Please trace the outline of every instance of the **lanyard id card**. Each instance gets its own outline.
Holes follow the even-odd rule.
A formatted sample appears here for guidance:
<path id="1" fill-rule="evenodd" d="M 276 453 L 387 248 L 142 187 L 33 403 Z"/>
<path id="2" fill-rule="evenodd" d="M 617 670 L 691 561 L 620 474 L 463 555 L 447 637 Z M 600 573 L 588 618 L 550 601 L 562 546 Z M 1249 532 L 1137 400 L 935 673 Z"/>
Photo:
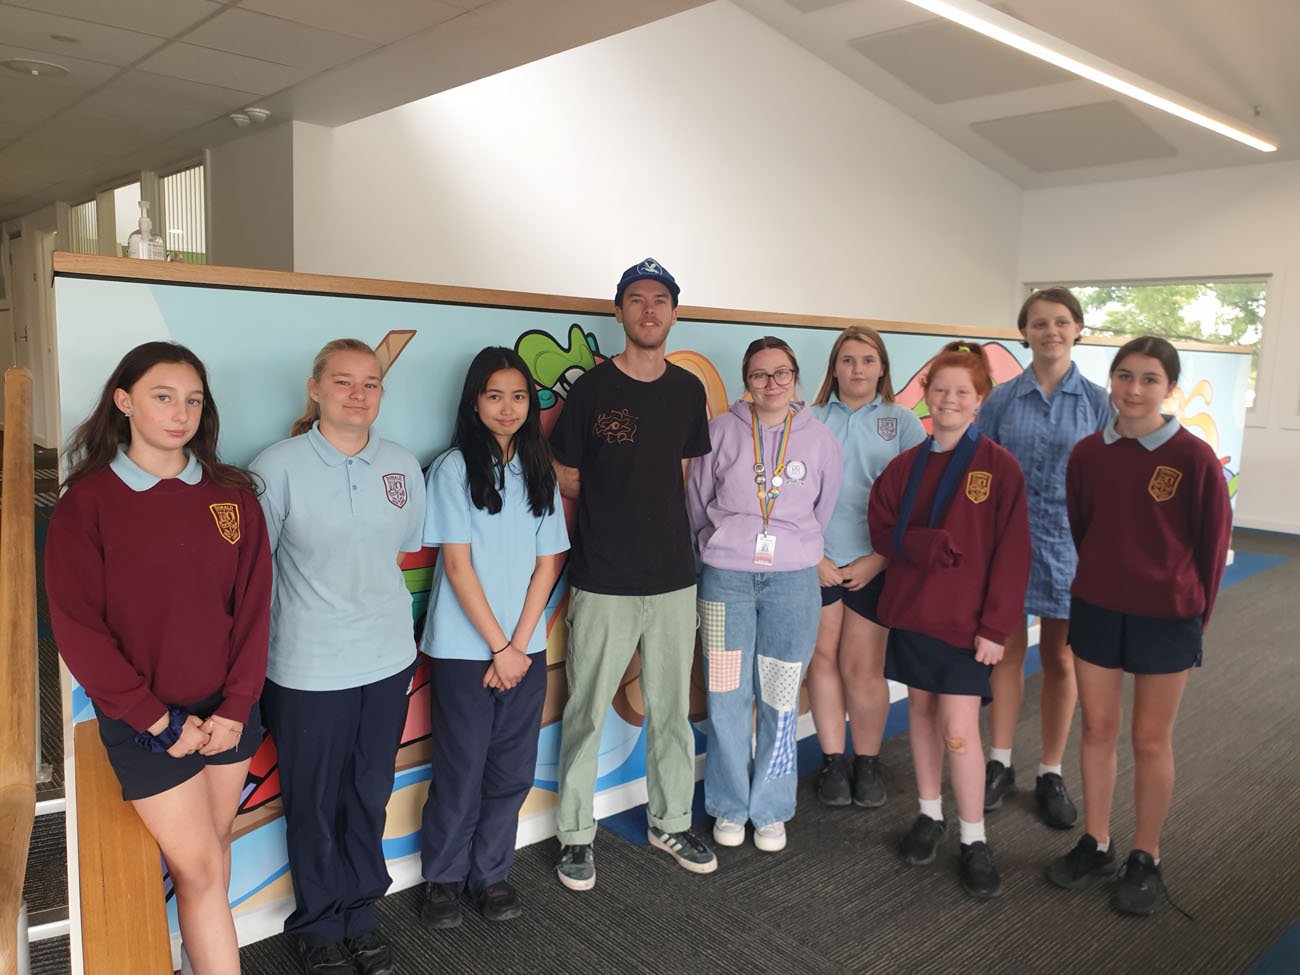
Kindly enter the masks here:
<path id="1" fill-rule="evenodd" d="M 762 530 L 756 537 L 755 551 L 753 560 L 755 564 L 769 566 L 774 563 L 776 537 Z"/>
<path id="2" fill-rule="evenodd" d="M 754 563 L 759 565 L 770 566 L 774 564 L 776 539 L 768 530 L 768 524 L 772 510 L 779 495 L 785 469 L 786 450 L 788 446 L 792 417 L 790 413 L 786 415 L 775 461 L 775 468 L 769 481 L 762 453 L 762 444 L 756 411 L 751 413 L 755 460 L 754 469 L 760 514 L 762 518 L 762 529 L 756 537 Z"/>

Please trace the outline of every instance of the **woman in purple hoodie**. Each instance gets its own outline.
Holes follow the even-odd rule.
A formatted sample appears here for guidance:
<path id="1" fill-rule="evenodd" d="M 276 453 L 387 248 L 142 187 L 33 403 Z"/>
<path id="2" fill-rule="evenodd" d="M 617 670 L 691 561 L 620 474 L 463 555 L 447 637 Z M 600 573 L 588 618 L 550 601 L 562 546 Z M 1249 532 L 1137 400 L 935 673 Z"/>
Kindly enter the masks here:
<path id="1" fill-rule="evenodd" d="M 698 603 L 709 707 L 705 792 L 706 810 L 715 817 L 714 840 L 720 846 L 738 846 L 744 842 L 746 822 L 753 822 L 755 847 L 772 853 L 786 845 L 785 822 L 794 814 L 796 798 L 796 731 L 802 675 L 814 647 L 821 610 L 817 565 L 823 554 L 823 533 L 833 511 L 842 478 L 842 449 L 832 433 L 795 397 L 798 368 L 792 349 L 781 339 L 766 336 L 749 344 L 741 370 L 751 401 L 740 400 L 710 424 L 711 453 L 691 461 L 687 491 L 688 511 L 703 562 Z M 751 759 L 751 734 L 758 730 Z"/>

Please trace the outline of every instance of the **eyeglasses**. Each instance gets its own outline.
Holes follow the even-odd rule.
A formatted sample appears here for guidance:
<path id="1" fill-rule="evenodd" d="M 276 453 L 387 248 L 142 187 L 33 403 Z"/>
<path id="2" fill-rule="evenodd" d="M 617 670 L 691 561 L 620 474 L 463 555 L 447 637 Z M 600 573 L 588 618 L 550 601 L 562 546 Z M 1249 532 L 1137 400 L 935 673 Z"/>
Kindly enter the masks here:
<path id="1" fill-rule="evenodd" d="M 788 367 L 781 367 L 771 373 L 757 371 L 749 374 L 747 381 L 750 386 L 765 387 L 773 380 L 780 387 L 788 386 L 793 380 L 797 371 Z"/>

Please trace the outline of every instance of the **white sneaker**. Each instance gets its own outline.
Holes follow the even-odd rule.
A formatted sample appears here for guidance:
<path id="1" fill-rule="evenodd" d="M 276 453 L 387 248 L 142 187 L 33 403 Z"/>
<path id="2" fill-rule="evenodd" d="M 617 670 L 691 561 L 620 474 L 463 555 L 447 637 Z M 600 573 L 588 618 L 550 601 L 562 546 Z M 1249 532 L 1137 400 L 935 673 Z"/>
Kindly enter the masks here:
<path id="1" fill-rule="evenodd" d="M 716 818 L 713 829 L 713 837 L 717 846 L 730 847 L 737 847 L 743 845 L 745 838 L 745 824 L 738 824 L 722 818 Z"/>
<path id="2" fill-rule="evenodd" d="M 757 828 L 754 832 L 754 844 L 758 850 L 766 852 L 778 852 L 786 847 L 786 832 L 784 823 L 778 822 Z"/>

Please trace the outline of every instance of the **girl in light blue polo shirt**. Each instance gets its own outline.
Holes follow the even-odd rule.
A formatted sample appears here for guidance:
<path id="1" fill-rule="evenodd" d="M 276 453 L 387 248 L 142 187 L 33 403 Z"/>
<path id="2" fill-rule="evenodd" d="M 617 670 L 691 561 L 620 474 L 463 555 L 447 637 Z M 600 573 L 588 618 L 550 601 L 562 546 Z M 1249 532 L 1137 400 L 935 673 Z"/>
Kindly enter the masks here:
<path id="1" fill-rule="evenodd" d="M 814 413 L 832 432 L 843 448 L 844 474 L 841 491 L 825 537 L 824 555 L 818 566 L 822 603 L 819 631 L 807 679 L 811 709 L 823 755 L 815 790 L 823 805 L 873 808 L 884 804 L 886 796 L 878 758 L 889 708 L 889 694 L 884 668 L 887 631 L 876 617 L 876 606 L 884 581 L 884 559 L 874 553 L 865 516 L 872 483 L 893 458 L 925 440 L 925 431 L 915 413 L 894 401 L 888 354 L 880 334 L 867 326 L 850 326 L 833 343 L 824 381 L 814 402 Z M 847 712 L 852 732 L 853 761 L 846 751 L 845 717 Z"/>
<path id="2" fill-rule="evenodd" d="M 549 449 L 542 433 L 537 391 L 521 358 L 509 348 L 486 348 L 471 362 L 462 391 L 452 446 L 432 463 L 427 480 L 429 502 L 424 531 L 424 545 L 441 546 L 420 650 L 432 657 L 430 682 L 432 781 L 423 814 L 422 873 L 427 882 L 421 917 L 430 928 L 453 928 L 461 923 L 460 896 L 464 890 L 489 921 L 507 921 L 522 913 L 520 899 L 506 878 L 514 857 L 518 814 L 533 782 L 542 709 L 546 692 L 546 628 L 543 617 L 569 543 Z"/>
<path id="3" fill-rule="evenodd" d="M 377 930 L 373 906 L 391 885 L 382 847 L 386 808 L 394 783 L 395 759 L 407 715 L 407 695 L 416 653 L 410 595 L 398 564 L 399 553 L 420 550 L 426 500 L 419 461 L 406 449 L 372 433 L 383 390 L 382 367 L 372 348 L 358 339 L 330 341 L 317 356 L 307 386 L 308 408 L 293 428 L 293 436 L 266 449 L 251 465 L 264 484 L 262 498 L 275 572 L 268 671 L 263 697 L 265 722 L 277 749 L 289 864 L 296 904 L 284 927 L 296 939 L 306 975 L 348 972 L 387 975 L 394 970 L 391 952 Z"/>

